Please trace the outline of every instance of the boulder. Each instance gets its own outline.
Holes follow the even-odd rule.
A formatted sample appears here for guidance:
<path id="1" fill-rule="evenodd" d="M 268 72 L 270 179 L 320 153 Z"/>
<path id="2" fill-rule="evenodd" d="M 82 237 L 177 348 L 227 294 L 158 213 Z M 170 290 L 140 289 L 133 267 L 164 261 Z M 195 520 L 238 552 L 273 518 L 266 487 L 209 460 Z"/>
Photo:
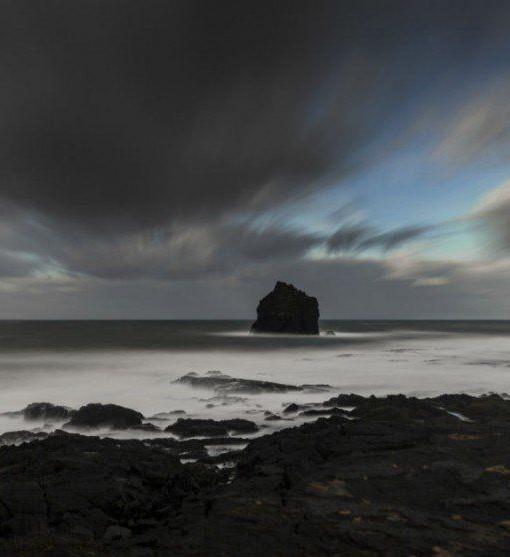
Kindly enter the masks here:
<path id="1" fill-rule="evenodd" d="M 282 420 L 282 417 L 276 414 L 270 412 L 266 412 L 268 413 L 265 413 L 265 417 L 264 420 L 267 421 L 278 421 Z"/>
<path id="2" fill-rule="evenodd" d="M 14 431 L 6 432 L 0 435 L 0 446 L 7 445 L 17 445 L 23 443 L 46 438 L 49 434 L 45 432 L 35 432 L 24 430 Z"/>
<path id="3" fill-rule="evenodd" d="M 93 403 L 83 406 L 72 415 L 71 420 L 63 427 L 78 428 L 96 428 L 105 426 L 117 429 L 125 429 L 141 425 L 144 417 L 140 412 L 114 404 L 108 404 Z"/>
<path id="4" fill-rule="evenodd" d="M 293 413 L 297 412 L 306 406 L 298 405 L 296 403 L 292 403 L 286 407 L 283 411 L 285 413 Z"/>
<path id="5" fill-rule="evenodd" d="M 319 331 L 318 321 L 319 317 L 319 308 L 317 299 L 294 287 L 293 285 L 278 281 L 274 289 L 259 302 L 257 309 L 257 320 L 253 323 L 251 331 L 262 333 L 284 333 L 318 335 Z"/>
<path id="6" fill-rule="evenodd" d="M 242 433 L 253 433 L 259 430 L 257 426 L 253 421 L 241 419 L 220 420 L 204 419 L 186 419 L 182 418 L 165 429 L 165 431 L 173 433 L 182 437 L 206 436 L 211 437 L 227 435 L 229 432 Z"/>
<path id="7" fill-rule="evenodd" d="M 30 404 L 21 411 L 26 420 L 43 420 L 47 421 L 56 420 L 62 420 L 69 419 L 74 411 L 67 407 L 46 402 L 36 402 Z"/>

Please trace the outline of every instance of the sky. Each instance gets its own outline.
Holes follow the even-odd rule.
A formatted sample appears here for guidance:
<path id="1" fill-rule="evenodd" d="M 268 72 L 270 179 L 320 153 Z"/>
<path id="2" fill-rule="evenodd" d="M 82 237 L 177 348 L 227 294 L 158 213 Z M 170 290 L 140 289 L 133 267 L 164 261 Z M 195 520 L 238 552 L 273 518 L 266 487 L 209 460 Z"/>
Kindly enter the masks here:
<path id="1" fill-rule="evenodd" d="M 504 0 L 343 0 L 215 0 L 3 0 L 0 11 L 0 319 L 119 318 L 159 319 L 252 318 L 259 299 L 281 279 L 319 298 L 322 317 L 352 319 L 510 319 L 510 4 Z"/>

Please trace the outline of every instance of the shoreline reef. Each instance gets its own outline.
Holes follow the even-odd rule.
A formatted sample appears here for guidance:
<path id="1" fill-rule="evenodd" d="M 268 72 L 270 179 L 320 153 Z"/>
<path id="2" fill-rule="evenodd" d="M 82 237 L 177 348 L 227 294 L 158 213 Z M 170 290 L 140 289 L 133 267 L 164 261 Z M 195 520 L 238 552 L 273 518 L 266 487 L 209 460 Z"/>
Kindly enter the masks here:
<path id="1" fill-rule="evenodd" d="M 399 395 L 381 397 L 340 394 L 316 404 L 289 404 L 276 418 L 291 420 L 305 412 L 317 420 L 256 438 L 242 437 L 254 428 L 247 420 L 228 423 L 177 417 L 179 438 L 121 440 L 58 430 L 52 433 L 11 432 L 0 437 L 0 461 L 0 555 L 32 557 L 117 556 L 137 557 L 178 556 L 338 555 L 361 556 L 501 556 L 510 554 L 510 401 L 506 396 L 453 394 L 421 399 Z M 29 414 L 40 416 L 40 412 L 89 420 L 106 419 L 109 411 L 116 414 L 111 426 L 140 427 L 140 416 L 129 409 L 107 405 L 75 411 L 61 407 L 29 405 Z M 230 452 L 210 453 L 215 446 L 228 447 Z"/>

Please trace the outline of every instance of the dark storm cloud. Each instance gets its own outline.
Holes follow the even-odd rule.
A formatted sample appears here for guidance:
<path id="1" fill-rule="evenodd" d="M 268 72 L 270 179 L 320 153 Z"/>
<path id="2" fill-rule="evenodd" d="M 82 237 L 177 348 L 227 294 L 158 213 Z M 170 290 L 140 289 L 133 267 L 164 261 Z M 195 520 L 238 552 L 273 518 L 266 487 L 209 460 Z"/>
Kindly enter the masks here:
<path id="1" fill-rule="evenodd" d="M 43 3 L 19 0 L 0 5 L 2 28 L 0 68 L 4 78 L 1 105 L 3 133 L 0 148 L 3 197 L 74 226 L 129 227 L 143 228 L 181 217 L 210 217 L 226 209 L 245 204 L 270 202 L 280 195 L 292 192 L 332 170 L 331 149 L 356 141 L 355 133 L 343 129 L 344 109 L 334 101 L 324 117 L 307 118 L 320 84 L 320 57 L 327 54 L 328 23 L 334 15 L 332 5 L 284 2 L 275 8 L 270 3 L 133 1 L 51 1 Z M 354 83 L 346 88 L 345 96 L 363 86 L 364 76 L 353 76 Z M 339 130 L 324 121 L 334 119 Z"/>
<path id="2" fill-rule="evenodd" d="M 235 209 L 249 211 L 288 199 L 355 168 L 361 161 L 360 149 L 368 146 L 421 80 L 437 76 L 437 64 L 461 63 L 490 36 L 496 37 L 504 19 L 500 3 L 458 2 L 299 1 L 259 2 L 64 0 L 6 0 L 0 4 L 0 72 L 3 80 L 0 95 L 0 197 L 44 217 L 50 225 L 80 228 L 90 231 L 145 229 L 181 219 L 208 219 Z"/>
<path id="3" fill-rule="evenodd" d="M 299 228 L 300 215 L 293 215 L 294 228 L 273 219 L 278 210 L 381 162 L 420 129 L 427 128 L 427 110 L 416 115 L 416 105 L 440 105 L 464 88 L 467 75 L 479 82 L 495 68 L 508 70 L 509 8 L 507 2 L 454 1 L 306 0 L 253 1 L 161 0 L 4 0 L 0 6 L 0 294 L 8 315 L 69 316 L 165 316 L 168 295 L 178 316 L 218 316 L 246 315 L 245 309 L 279 277 L 323 294 L 333 313 L 339 284 L 345 282 L 351 316 L 356 316 L 355 296 L 370 299 L 364 312 L 382 315 L 410 311 L 418 315 L 436 307 L 456 313 L 461 289 L 447 286 L 452 272 L 404 267 L 388 277 L 384 261 L 365 263 L 307 259 L 314 247 L 334 252 L 389 251 L 428 234 L 429 228 L 419 226 L 382 231 L 369 222 L 355 225 L 354 208 L 347 206 L 330 217 L 343 224 L 331 237 Z M 497 95 L 477 97 L 452 119 L 445 119 L 445 142 L 438 142 L 437 155 L 462 161 L 506 135 L 497 126 L 509 120 L 504 85 Z M 499 100 L 484 118 L 475 118 L 486 98 Z M 416 300 L 416 284 L 422 284 L 420 301 Z"/>

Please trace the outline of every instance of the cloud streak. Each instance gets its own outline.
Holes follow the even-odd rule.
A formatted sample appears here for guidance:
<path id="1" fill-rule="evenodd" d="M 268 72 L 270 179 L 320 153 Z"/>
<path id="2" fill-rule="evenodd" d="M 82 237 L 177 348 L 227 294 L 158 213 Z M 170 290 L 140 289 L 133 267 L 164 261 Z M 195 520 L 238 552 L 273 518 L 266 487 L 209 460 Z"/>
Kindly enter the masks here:
<path id="1" fill-rule="evenodd" d="M 495 29 L 476 2 L 466 10 L 437 4 L 361 1 L 350 11 L 336 1 L 267 3 L 207 2 L 192 0 L 185 3 L 154 0 L 125 2 L 76 0 L 71 8 L 59 0 L 50 0 L 42 7 L 29 0 L 1 4 L 2 35 L 0 69 L 4 78 L 0 106 L 3 134 L 0 142 L 1 198 L 50 219 L 56 225 L 98 231 L 145 229 L 185 219 L 203 220 L 235 210 L 254 211 L 308 192 L 369 163 L 362 153 L 375 138 L 373 130 L 384 130 L 401 106 L 401 100 L 427 75 L 417 62 L 438 53 L 415 48 L 421 38 L 434 38 L 445 62 L 456 63 L 469 54 L 468 49 L 484 43 Z"/>
<path id="2" fill-rule="evenodd" d="M 431 226 L 409 226 L 383 232 L 376 231 L 373 227 L 366 225 L 354 225 L 342 226 L 328 238 L 327 243 L 328 250 L 331 252 L 359 252 L 371 249 L 379 249 L 385 252 L 393 250 L 421 238 L 436 227 Z"/>

